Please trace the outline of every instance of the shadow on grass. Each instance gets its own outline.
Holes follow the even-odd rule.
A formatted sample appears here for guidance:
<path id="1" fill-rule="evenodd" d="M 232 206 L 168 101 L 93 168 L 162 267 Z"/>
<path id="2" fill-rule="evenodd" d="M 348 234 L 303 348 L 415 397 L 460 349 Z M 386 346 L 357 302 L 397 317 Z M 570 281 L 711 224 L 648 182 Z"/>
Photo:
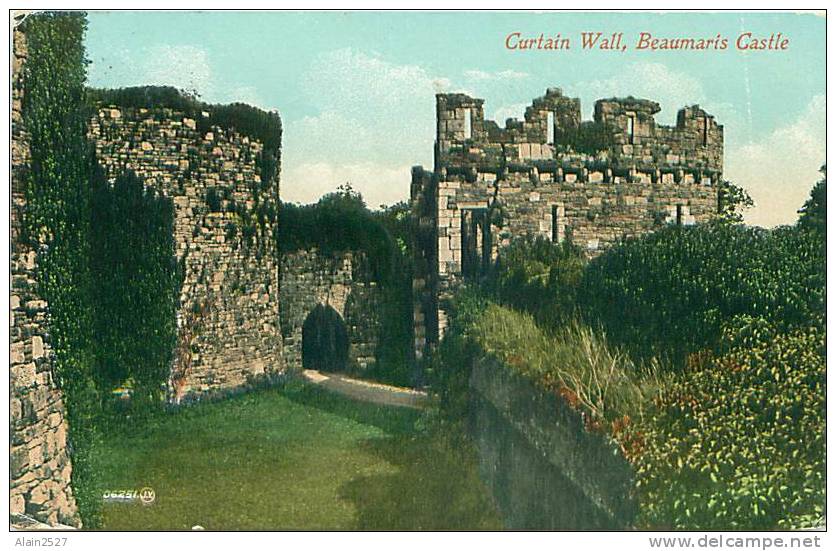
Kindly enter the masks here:
<path id="1" fill-rule="evenodd" d="M 342 486 L 339 496 L 352 502 L 357 510 L 357 529 L 364 530 L 501 530 L 502 524 L 486 488 L 478 476 L 475 462 L 469 454 L 462 450 L 452 450 L 428 434 L 412 438 L 400 437 L 365 441 L 364 445 L 369 452 L 385 460 L 396 468 L 396 472 L 357 477 Z"/>
<path id="2" fill-rule="evenodd" d="M 346 418 L 361 424 L 374 426 L 391 435 L 409 435 L 414 433 L 421 420 L 423 415 L 421 411 L 410 408 L 375 404 L 352 399 L 312 385 L 300 383 L 291 383 L 281 390 L 283 396 L 299 404 Z"/>
<path id="3" fill-rule="evenodd" d="M 469 448 L 452 445 L 440 434 L 422 428 L 423 412 L 412 409 L 378 405 L 350 399 L 311 385 L 285 387 L 282 394 L 295 402 L 382 429 L 389 437 L 365 440 L 361 445 L 366 452 L 393 466 L 393 472 L 359 476 L 340 487 L 340 498 L 350 501 L 357 510 L 357 530 L 502 530 L 501 521 L 487 489 L 478 477 L 475 457 Z"/>

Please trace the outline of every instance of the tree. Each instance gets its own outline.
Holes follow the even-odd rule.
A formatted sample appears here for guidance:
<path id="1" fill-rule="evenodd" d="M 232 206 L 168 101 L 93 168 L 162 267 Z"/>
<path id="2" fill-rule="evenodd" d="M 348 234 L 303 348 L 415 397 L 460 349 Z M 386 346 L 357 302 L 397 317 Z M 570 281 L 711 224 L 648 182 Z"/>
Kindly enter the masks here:
<path id="1" fill-rule="evenodd" d="M 810 196 L 799 211 L 799 215 L 798 226 L 805 229 L 816 231 L 824 235 L 826 231 L 826 164 L 819 169 L 822 174 L 822 179 L 817 182 L 811 191 Z"/>
<path id="2" fill-rule="evenodd" d="M 718 211 L 719 219 L 731 223 L 741 223 L 743 220 L 743 211 L 744 211 L 754 206 L 754 202 L 747 192 L 741 187 L 727 180 L 720 186 L 718 201 L 719 202 Z"/>

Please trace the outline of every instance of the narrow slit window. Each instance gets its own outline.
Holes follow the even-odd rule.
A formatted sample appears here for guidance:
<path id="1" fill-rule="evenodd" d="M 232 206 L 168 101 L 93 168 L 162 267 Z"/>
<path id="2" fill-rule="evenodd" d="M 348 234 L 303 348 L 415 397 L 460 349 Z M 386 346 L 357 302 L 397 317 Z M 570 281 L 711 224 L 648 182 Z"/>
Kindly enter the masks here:
<path id="1" fill-rule="evenodd" d="M 684 217 L 684 209 L 683 205 L 677 205 L 676 208 L 676 224 L 679 225 L 683 225 Z"/>
<path id="2" fill-rule="evenodd" d="M 472 135 L 472 113 L 471 109 L 466 109 L 464 113 L 464 139 L 471 139 Z"/>
<path id="3" fill-rule="evenodd" d="M 628 123 L 627 132 L 630 144 L 634 143 L 635 119 L 635 115 L 629 115 L 627 122 Z"/>
<path id="4" fill-rule="evenodd" d="M 549 111 L 547 117 L 547 144 L 554 144 L 555 138 L 555 116 L 554 112 Z"/>
<path id="5" fill-rule="evenodd" d="M 559 242 L 559 209 L 558 205 L 552 205 L 551 232 L 551 240 L 555 243 Z"/>

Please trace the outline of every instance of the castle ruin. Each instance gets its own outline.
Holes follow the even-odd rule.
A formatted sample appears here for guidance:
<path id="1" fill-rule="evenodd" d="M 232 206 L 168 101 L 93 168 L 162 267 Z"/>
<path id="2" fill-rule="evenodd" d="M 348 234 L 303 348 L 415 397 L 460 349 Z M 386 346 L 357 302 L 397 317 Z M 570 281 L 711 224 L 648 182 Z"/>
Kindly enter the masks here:
<path id="1" fill-rule="evenodd" d="M 496 258 L 499 249 L 521 235 L 541 236 L 554 242 L 569 240 L 594 256 L 620 240 L 670 223 L 688 225 L 705 221 L 717 212 L 723 165 L 723 126 L 696 104 L 679 110 L 675 127 L 656 124 L 653 116 L 661 110 L 657 102 L 630 97 L 597 100 L 592 121 L 581 121 L 580 99 L 567 97 L 557 88 L 550 88 L 525 110 L 524 120 L 508 119 L 504 128 L 484 118 L 483 101 L 463 94 L 438 94 L 434 169 L 430 172 L 419 166 L 412 168 L 411 205 L 417 228 L 414 319 L 416 356 L 419 360 L 439 339 L 447 323 L 444 302 L 461 282 L 482 275 Z"/>

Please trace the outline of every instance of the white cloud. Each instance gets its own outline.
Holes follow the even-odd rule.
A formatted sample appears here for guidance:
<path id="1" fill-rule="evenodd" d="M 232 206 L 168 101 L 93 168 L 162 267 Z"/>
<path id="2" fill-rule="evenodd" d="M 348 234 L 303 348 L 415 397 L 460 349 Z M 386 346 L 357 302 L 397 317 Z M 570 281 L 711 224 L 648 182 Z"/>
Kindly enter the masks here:
<path id="1" fill-rule="evenodd" d="M 658 62 L 634 62 L 626 64 L 615 74 L 608 78 L 583 82 L 566 87 L 568 95 L 573 95 L 594 101 L 601 98 L 611 97 L 632 96 L 653 100 L 660 104 L 661 112 L 655 117 L 659 124 L 675 124 L 677 110 L 687 105 L 699 104 L 716 117 L 720 123 L 735 126 L 742 122 L 741 117 L 731 105 L 710 100 L 707 96 L 700 81 L 688 73 L 675 71 Z M 591 110 L 593 104 L 584 102 L 586 109 Z"/>
<path id="2" fill-rule="evenodd" d="M 364 198 L 369 208 L 376 208 L 383 204 L 390 205 L 399 201 L 407 200 L 409 196 L 411 165 L 396 166 L 367 162 L 361 162 L 348 164 L 323 162 L 306 163 L 302 162 L 283 168 L 280 193 L 284 201 L 306 203 L 315 202 L 324 194 L 335 191 L 339 185 L 349 182 L 356 189 L 362 192 Z"/>
<path id="3" fill-rule="evenodd" d="M 94 84 L 105 79 L 117 87 L 152 85 L 172 86 L 179 89 L 197 92 L 202 100 L 212 103 L 222 103 L 241 102 L 264 108 L 267 108 L 254 86 L 238 83 L 227 82 L 212 72 L 209 56 L 205 49 L 192 45 L 178 45 L 162 44 L 143 48 L 137 52 L 121 51 L 115 53 L 112 62 L 106 66 L 102 63 L 93 63 L 89 70 L 90 80 Z"/>
<path id="4" fill-rule="evenodd" d="M 496 81 L 520 79 L 531 76 L 527 73 L 509 69 L 500 71 L 492 72 L 483 71 L 483 70 L 474 69 L 464 71 L 464 75 L 466 79 L 477 81 Z"/>
<path id="5" fill-rule="evenodd" d="M 302 87 L 316 111 L 315 115 L 285 121 L 284 130 L 282 197 L 292 201 L 314 201 L 347 180 L 362 193 L 370 206 L 406 200 L 409 192 L 410 168 L 413 164 L 432 164 L 432 146 L 435 136 L 435 94 L 452 88 L 450 79 L 430 73 L 418 65 L 397 65 L 380 56 L 346 48 L 321 54 L 302 77 Z"/>
<path id="6" fill-rule="evenodd" d="M 747 190 L 756 203 L 756 207 L 746 214 L 747 223 L 769 227 L 775 225 L 795 223 L 797 217 L 797 211 L 808 197 L 811 188 L 820 177 L 818 169 L 825 162 L 826 150 L 825 144 L 826 134 L 825 116 L 826 100 L 824 95 L 813 96 L 809 104 L 796 120 L 766 135 L 762 140 L 727 150 L 725 177 Z"/>
<path id="7" fill-rule="evenodd" d="M 498 125 L 503 126 L 508 118 L 515 118 L 521 120 L 524 118 L 525 109 L 531 104 L 519 103 L 501 107 L 495 110 L 491 120 L 494 120 Z"/>

